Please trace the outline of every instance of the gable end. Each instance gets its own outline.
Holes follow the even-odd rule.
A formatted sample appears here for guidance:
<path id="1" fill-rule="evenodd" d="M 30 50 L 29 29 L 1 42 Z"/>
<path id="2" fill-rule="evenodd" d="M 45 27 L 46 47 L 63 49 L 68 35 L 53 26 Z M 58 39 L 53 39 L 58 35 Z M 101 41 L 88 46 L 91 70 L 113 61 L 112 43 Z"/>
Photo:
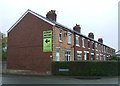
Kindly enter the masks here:
<path id="1" fill-rule="evenodd" d="M 56 25 L 55 24 L 45 18 L 38 14 L 28 9 L 19 19 L 14 23 L 16 24 L 13 24 L 9 30 L 6 32 L 10 32 L 22 19 L 29 13 L 30 13 L 35 16 L 50 24 L 52 25 Z"/>

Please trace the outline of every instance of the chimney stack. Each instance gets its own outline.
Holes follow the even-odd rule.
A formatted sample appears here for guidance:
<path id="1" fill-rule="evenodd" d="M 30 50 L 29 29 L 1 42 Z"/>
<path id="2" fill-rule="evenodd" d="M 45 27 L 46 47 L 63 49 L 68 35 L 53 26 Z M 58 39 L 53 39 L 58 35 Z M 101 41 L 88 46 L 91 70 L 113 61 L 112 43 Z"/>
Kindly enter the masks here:
<path id="1" fill-rule="evenodd" d="M 94 39 L 94 35 L 91 31 L 88 35 L 88 37 L 92 38 L 93 39 Z"/>
<path id="2" fill-rule="evenodd" d="M 102 38 L 98 38 L 98 41 L 101 43 L 103 43 L 103 39 Z"/>
<path id="3" fill-rule="evenodd" d="M 57 14 L 56 16 L 55 10 L 53 10 L 49 11 L 46 15 L 46 16 L 48 19 L 56 21 Z"/>
<path id="4" fill-rule="evenodd" d="M 80 25 L 75 24 L 77 25 L 73 27 L 73 30 L 77 32 L 81 33 L 81 29 Z"/>

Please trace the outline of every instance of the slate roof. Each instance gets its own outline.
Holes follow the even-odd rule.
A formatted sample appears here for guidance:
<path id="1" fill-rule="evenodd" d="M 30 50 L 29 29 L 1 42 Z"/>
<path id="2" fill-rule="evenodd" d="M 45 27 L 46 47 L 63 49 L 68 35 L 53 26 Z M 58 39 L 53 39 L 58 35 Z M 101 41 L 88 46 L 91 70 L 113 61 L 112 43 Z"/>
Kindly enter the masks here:
<path id="1" fill-rule="evenodd" d="M 51 20 L 33 11 L 29 9 L 22 15 L 22 17 L 18 19 L 18 21 L 7 31 L 10 32 L 14 27 L 15 26 L 16 26 L 19 21 L 23 18 L 24 18 L 24 16 L 28 14 L 29 13 L 30 13 L 36 16 L 41 19 L 42 19 L 47 22 L 51 24 L 66 30 L 69 30 L 71 32 L 86 38 L 90 40 L 105 46 L 109 48 L 111 48 L 109 46 L 105 45 L 104 44 L 99 42 L 95 40 L 80 33 L 76 31 L 72 30 L 72 29 L 57 22 L 53 20 Z M 113 49 L 113 48 L 112 47 L 112 49 Z"/>
<path id="2" fill-rule="evenodd" d="M 120 50 L 119 50 L 115 53 L 120 53 Z"/>

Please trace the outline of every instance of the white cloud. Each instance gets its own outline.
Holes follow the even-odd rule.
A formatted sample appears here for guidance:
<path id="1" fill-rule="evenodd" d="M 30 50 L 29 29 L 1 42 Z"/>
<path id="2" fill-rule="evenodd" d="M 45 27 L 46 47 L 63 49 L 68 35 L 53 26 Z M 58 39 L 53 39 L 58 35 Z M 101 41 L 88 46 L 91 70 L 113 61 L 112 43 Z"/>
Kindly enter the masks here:
<path id="1" fill-rule="evenodd" d="M 118 14 L 117 10 L 118 6 L 118 1 L 120 0 L 0 0 L 0 7 L 1 5 L 0 12 L 1 12 L 0 17 L 0 27 L 2 28 L 2 32 L 6 33 L 6 32 L 19 18 L 27 9 L 30 9 L 44 16 L 46 15 L 46 12 L 52 9 L 56 10 L 57 12 L 57 21 L 71 28 L 76 24 L 76 23 L 81 25 L 82 27 L 82 33 L 86 35 L 88 35 L 89 32 L 94 32 L 96 41 L 98 37 L 103 37 L 104 39 L 105 44 L 106 44 L 114 48 L 118 49 L 118 23 L 117 25 Z M 113 32 L 113 36 L 112 34 Z"/>

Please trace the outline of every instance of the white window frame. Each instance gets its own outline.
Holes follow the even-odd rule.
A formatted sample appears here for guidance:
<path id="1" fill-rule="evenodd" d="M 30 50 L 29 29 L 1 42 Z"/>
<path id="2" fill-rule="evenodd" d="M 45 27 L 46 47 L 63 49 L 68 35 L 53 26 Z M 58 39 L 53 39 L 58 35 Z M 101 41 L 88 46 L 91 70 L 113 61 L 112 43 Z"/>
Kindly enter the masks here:
<path id="1" fill-rule="evenodd" d="M 101 52 L 103 52 L 103 45 L 101 45 Z"/>
<path id="2" fill-rule="evenodd" d="M 92 41 L 92 50 L 96 49 L 95 48 L 94 44 L 93 46 L 94 42 L 95 41 Z M 94 49 L 93 47 L 94 45 Z"/>
<path id="3" fill-rule="evenodd" d="M 60 47 L 56 47 L 56 61 L 60 61 Z M 59 55 L 59 60 L 57 60 L 57 49 L 59 49 L 59 53 L 58 51 Z"/>
<path id="4" fill-rule="evenodd" d="M 93 54 L 95 58 L 95 54 L 93 53 L 91 53 L 91 57 Z M 92 60 L 94 60 L 93 57 Z"/>
<path id="5" fill-rule="evenodd" d="M 68 32 L 67 37 L 68 35 L 67 39 L 68 37 L 68 44 L 71 44 L 72 42 L 72 33 L 70 32 Z"/>
<path id="6" fill-rule="evenodd" d="M 103 44 L 103 52 L 105 52 L 104 46 L 105 47 Z"/>
<path id="7" fill-rule="evenodd" d="M 82 47 L 85 48 L 85 38 L 82 38 Z"/>
<path id="8" fill-rule="evenodd" d="M 89 51 L 84 51 L 84 60 L 87 60 L 87 53 L 89 53 Z"/>
<path id="9" fill-rule="evenodd" d="M 71 50 L 66 50 L 65 53 L 65 61 L 71 61 L 71 54 Z M 68 54 L 69 51 L 70 53 Z M 68 53 L 66 53 L 66 52 L 67 52 Z"/>
<path id="10" fill-rule="evenodd" d="M 89 39 L 88 41 L 88 49 L 90 49 L 90 43 L 91 43 Z"/>
<path id="11" fill-rule="evenodd" d="M 106 45 L 105 47 L 105 54 L 106 52 Z"/>
<path id="12" fill-rule="evenodd" d="M 97 45 L 97 49 L 99 52 L 100 49 L 99 42 Z"/>
<path id="13" fill-rule="evenodd" d="M 99 60 L 99 54 L 96 54 L 96 60 Z"/>
<path id="14" fill-rule="evenodd" d="M 78 35 L 76 35 L 76 46 L 80 46 L 80 36 Z"/>
<path id="15" fill-rule="evenodd" d="M 106 56 L 104 55 L 103 54 L 104 62 L 106 60 Z"/>
<path id="16" fill-rule="evenodd" d="M 103 58 L 103 54 L 100 54 L 100 62 Z"/>
<path id="17" fill-rule="evenodd" d="M 94 55 L 94 53 L 91 53 L 91 55 Z"/>
<path id="18" fill-rule="evenodd" d="M 103 46 L 103 53 L 104 51 L 104 44 Z"/>
<path id="19" fill-rule="evenodd" d="M 101 45 L 99 43 L 99 52 L 101 52 Z"/>
<path id="20" fill-rule="evenodd" d="M 62 42 L 62 38 L 63 38 L 62 34 L 63 30 L 62 29 L 58 30 L 60 31 L 59 34 L 59 41 Z"/>
<path id="21" fill-rule="evenodd" d="M 97 52 L 98 50 L 98 45 L 99 44 L 95 43 L 95 48 Z"/>
<path id="22" fill-rule="evenodd" d="M 82 51 L 77 51 L 77 60 L 82 60 Z"/>

